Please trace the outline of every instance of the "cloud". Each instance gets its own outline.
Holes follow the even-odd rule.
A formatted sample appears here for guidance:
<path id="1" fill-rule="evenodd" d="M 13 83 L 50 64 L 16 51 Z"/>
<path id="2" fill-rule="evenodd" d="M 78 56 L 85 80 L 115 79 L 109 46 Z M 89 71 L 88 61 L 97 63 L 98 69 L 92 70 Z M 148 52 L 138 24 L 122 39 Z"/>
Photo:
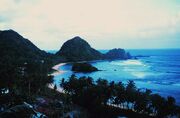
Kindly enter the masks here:
<path id="1" fill-rule="evenodd" d="M 13 29 L 17 31 L 24 36 L 30 39 L 34 43 L 42 49 L 59 49 L 63 42 L 77 35 L 81 36 L 85 39 L 96 48 L 110 48 L 114 47 L 135 48 L 142 48 L 147 47 L 142 44 L 148 44 L 145 42 L 152 42 L 149 47 L 154 47 L 152 43 L 156 43 L 158 45 L 156 47 L 178 47 L 178 46 L 173 43 L 177 42 L 180 26 L 180 4 L 178 0 L 141 0 L 137 1 L 129 0 L 77 0 L 74 1 L 70 0 L 55 0 L 51 1 L 47 0 L 2 0 L 0 6 L 0 29 Z M 169 42 L 165 46 L 161 44 Z M 167 40 L 166 42 L 163 41 Z M 143 43 L 136 43 L 141 42 Z"/>

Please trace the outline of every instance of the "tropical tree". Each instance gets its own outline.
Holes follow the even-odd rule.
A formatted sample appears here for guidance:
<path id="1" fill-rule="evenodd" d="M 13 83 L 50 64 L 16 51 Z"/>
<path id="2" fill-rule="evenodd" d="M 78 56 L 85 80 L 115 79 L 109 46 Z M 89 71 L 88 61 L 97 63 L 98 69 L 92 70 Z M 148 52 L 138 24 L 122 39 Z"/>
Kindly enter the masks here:
<path id="1" fill-rule="evenodd" d="M 173 97 L 169 97 L 166 99 L 157 94 L 152 94 L 152 91 L 147 89 L 137 89 L 134 82 L 132 81 L 128 81 L 128 84 L 125 86 L 122 82 L 116 83 L 112 81 L 113 82 L 107 82 L 109 81 L 102 79 L 98 79 L 95 83 L 91 77 L 82 77 L 78 78 L 74 75 L 72 75 L 68 80 L 62 79 L 61 85 L 72 100 L 72 102 L 88 109 L 91 111 L 96 111 L 101 112 L 105 108 L 113 108 L 108 106 L 109 102 L 118 106 L 120 106 L 116 109 L 122 109 L 126 110 L 128 108 L 127 112 L 128 111 L 130 111 L 146 115 L 152 115 L 158 117 L 164 117 L 170 115 L 174 115 L 178 110 L 178 106 L 177 108 L 175 104 L 175 100 Z"/>
<path id="2" fill-rule="evenodd" d="M 175 102 L 176 102 L 174 98 L 170 96 L 167 97 L 166 108 L 166 112 L 168 115 L 172 115 L 172 116 L 176 114 L 176 107 Z"/>
<path id="3" fill-rule="evenodd" d="M 99 93 L 100 102 L 101 100 L 103 104 L 106 105 L 107 105 L 107 103 L 110 97 L 110 94 L 108 88 L 109 90 L 109 85 L 108 81 L 100 78 L 96 81 L 96 86 Z"/>
<path id="4" fill-rule="evenodd" d="M 141 93 L 140 88 L 136 93 L 136 98 L 134 108 L 137 112 L 141 113 L 148 114 L 152 113 L 151 106 L 151 99 L 150 98 L 151 94 L 151 90 L 146 89 L 144 93 L 144 91 L 142 92 Z"/>
<path id="5" fill-rule="evenodd" d="M 121 108 L 124 108 L 124 104 L 126 99 L 125 86 L 122 82 L 118 82 L 120 83 L 116 83 L 115 86 L 115 95 L 114 104 L 119 105 L 120 105 Z"/>
<path id="6" fill-rule="evenodd" d="M 157 94 L 152 94 L 154 95 L 151 95 L 152 106 L 154 115 L 156 115 L 158 117 L 165 117 L 166 116 L 165 109 L 166 105 L 166 101 L 165 98 L 164 98 Z"/>
<path id="7" fill-rule="evenodd" d="M 126 96 L 127 108 L 129 109 L 130 108 L 129 105 L 131 102 L 131 108 L 132 110 L 135 102 L 136 92 L 136 87 L 134 81 L 130 80 L 129 80 L 126 87 Z"/>

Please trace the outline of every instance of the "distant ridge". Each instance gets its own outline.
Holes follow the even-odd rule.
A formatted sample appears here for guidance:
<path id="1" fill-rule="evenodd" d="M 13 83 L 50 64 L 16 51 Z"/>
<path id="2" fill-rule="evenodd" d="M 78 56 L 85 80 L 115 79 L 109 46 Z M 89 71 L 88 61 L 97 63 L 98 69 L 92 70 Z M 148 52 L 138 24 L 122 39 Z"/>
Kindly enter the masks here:
<path id="1" fill-rule="evenodd" d="M 55 54 L 45 53 L 47 52 L 41 50 L 30 41 L 19 34 L 16 31 L 12 30 L 3 30 L 5 31 L 0 31 L 0 54 L 1 60 L 4 59 L 4 60 L 9 59 L 13 60 L 14 59 L 26 59 L 37 60 L 50 59 L 54 61 L 55 61 L 55 63 L 65 62 L 72 61 L 72 62 L 81 61 L 101 60 L 108 59 L 108 60 L 115 59 L 127 59 L 131 58 L 130 54 L 125 52 L 125 50 L 123 49 L 117 48 L 119 49 L 113 49 L 104 54 L 101 53 L 97 50 L 91 47 L 88 42 L 81 38 L 82 37 L 77 36 L 65 42 L 62 46 L 59 51 L 58 50 Z"/>

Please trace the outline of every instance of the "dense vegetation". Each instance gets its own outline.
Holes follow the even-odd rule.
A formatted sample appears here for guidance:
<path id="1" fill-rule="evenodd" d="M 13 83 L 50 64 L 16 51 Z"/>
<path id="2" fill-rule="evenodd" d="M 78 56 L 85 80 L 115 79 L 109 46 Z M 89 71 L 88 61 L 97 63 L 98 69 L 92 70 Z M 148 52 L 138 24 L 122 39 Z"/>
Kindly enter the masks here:
<path id="1" fill-rule="evenodd" d="M 91 77 L 82 77 L 78 78 L 74 75 L 72 75 L 68 80 L 62 79 L 61 85 L 65 91 L 70 97 L 72 99 L 73 103 L 77 104 L 86 108 L 90 111 L 91 115 L 91 117 L 95 117 L 100 118 L 100 117 L 105 118 L 121 116 L 136 117 L 157 117 L 159 118 L 167 116 L 172 116 L 178 113 L 179 108 L 175 105 L 175 98 L 171 97 L 164 98 L 157 94 L 152 94 L 151 90 L 145 89 L 147 90 L 144 90 L 138 89 L 133 81 L 128 81 L 127 85 L 123 84 L 122 82 L 116 83 L 112 81 L 113 82 L 109 82 L 106 80 L 102 79 L 98 79 L 95 83 Z"/>
<path id="2" fill-rule="evenodd" d="M 70 70 L 77 72 L 91 72 L 98 71 L 98 69 L 90 64 L 88 63 L 75 63 L 72 65 L 72 69 Z"/>
<path id="3" fill-rule="evenodd" d="M 5 31 L 0 31 L 0 57 L 1 55 L 0 62 L 0 100 L 1 104 L 4 103 L 9 102 L 10 105 L 11 103 L 8 99 L 5 98 L 9 96 L 12 99 L 19 100 L 15 98 L 18 96 L 22 96 L 19 98 L 23 99 L 27 99 L 31 96 L 39 93 L 43 90 L 47 83 L 51 83 L 52 81 L 52 77 L 47 75 L 50 70 L 51 66 L 52 68 L 53 60 L 51 60 L 52 55 L 49 54 L 43 51 L 42 51 L 27 39 L 24 38 L 16 32 L 12 30 L 7 30 Z M 15 103 L 13 100 L 12 103 Z"/>
<path id="4" fill-rule="evenodd" d="M 32 98 L 36 95 L 41 94 L 44 90 L 48 83 L 50 83 L 53 81 L 51 76 L 48 76 L 48 71 L 49 73 L 48 67 L 49 67 L 48 63 L 44 62 L 44 60 L 35 61 L 24 59 L 23 60 L 25 61 L 19 60 L 14 61 L 16 60 L 10 62 L 10 59 L 6 59 L 6 61 L 0 61 L 0 86 L 0 102 L 1 106 L 3 104 L 5 105 L 6 103 L 10 105 L 11 106 L 14 104 L 19 104 L 24 101 L 26 101 L 26 100 L 30 102 L 31 98 Z"/>
<path id="5" fill-rule="evenodd" d="M 16 32 L 12 30 L 8 30 L 6 31 L 0 31 L 0 85 L 0 113 L 2 109 L 2 111 L 12 107 L 23 103 L 24 102 L 32 103 L 39 95 L 44 94 L 48 84 L 53 82 L 52 76 L 49 75 L 50 72 L 55 60 L 52 60 L 53 55 L 47 53 L 43 51 L 42 51 L 33 44 L 28 40 L 24 38 Z"/>

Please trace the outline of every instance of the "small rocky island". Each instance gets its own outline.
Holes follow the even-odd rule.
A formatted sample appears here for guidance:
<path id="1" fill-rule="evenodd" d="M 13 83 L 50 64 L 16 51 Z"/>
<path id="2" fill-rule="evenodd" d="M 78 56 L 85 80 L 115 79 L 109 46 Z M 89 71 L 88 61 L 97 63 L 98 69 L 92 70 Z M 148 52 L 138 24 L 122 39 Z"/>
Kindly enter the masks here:
<path id="1" fill-rule="evenodd" d="M 88 63 L 75 63 L 72 65 L 72 69 L 70 70 L 77 72 L 91 72 L 98 71 L 98 69 L 90 64 Z"/>
<path id="2" fill-rule="evenodd" d="M 105 54 L 104 55 L 105 59 L 119 59 L 123 60 L 127 59 L 131 59 L 132 57 L 129 52 L 127 52 L 123 49 L 119 48 L 115 48 L 111 50 L 110 50 Z"/>

